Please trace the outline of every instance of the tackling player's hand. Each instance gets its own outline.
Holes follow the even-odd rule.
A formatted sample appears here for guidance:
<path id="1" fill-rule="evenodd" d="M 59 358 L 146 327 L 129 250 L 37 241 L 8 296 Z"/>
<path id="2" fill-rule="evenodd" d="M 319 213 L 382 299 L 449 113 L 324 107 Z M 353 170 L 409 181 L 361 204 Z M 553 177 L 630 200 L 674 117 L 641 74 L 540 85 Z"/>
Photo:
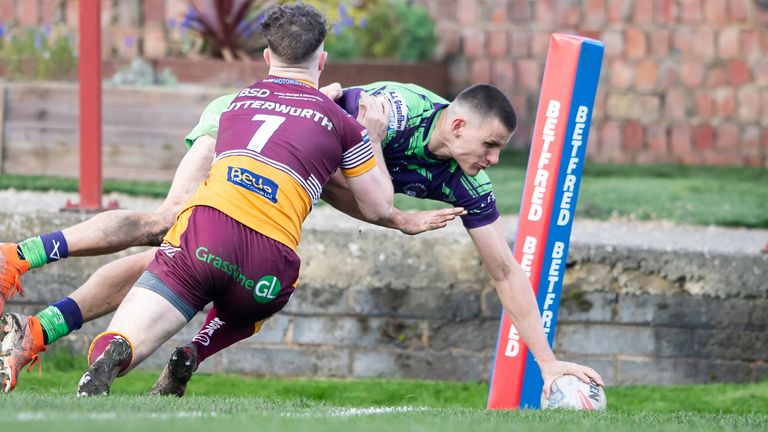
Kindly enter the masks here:
<path id="1" fill-rule="evenodd" d="M 467 213 L 462 207 L 459 207 L 445 209 L 415 212 L 411 213 L 406 213 L 393 208 L 391 219 L 397 229 L 406 234 L 413 235 L 442 228 L 446 226 L 448 222 Z"/>
<path id="2" fill-rule="evenodd" d="M 389 122 L 389 105 L 383 97 L 373 97 L 364 92 L 360 92 L 360 99 L 359 110 L 357 120 L 367 129 L 370 140 L 380 145 L 386 136 Z"/>
<path id="3" fill-rule="evenodd" d="M 543 392 L 547 398 L 550 396 L 552 383 L 559 377 L 563 375 L 573 375 L 586 383 L 592 381 L 601 386 L 605 386 L 601 377 L 594 369 L 574 363 L 555 360 L 553 359 L 539 364 L 544 382 Z"/>
<path id="4" fill-rule="evenodd" d="M 339 82 L 335 82 L 328 85 L 319 88 L 319 91 L 330 99 L 335 101 L 341 97 L 343 93 L 342 88 Z"/>

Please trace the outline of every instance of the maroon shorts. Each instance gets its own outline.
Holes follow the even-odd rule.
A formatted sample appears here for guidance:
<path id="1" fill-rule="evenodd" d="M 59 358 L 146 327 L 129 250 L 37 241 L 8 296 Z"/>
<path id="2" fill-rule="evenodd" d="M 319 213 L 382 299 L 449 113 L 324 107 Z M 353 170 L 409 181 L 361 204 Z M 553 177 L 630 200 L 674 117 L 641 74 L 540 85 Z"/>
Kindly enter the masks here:
<path id="1" fill-rule="evenodd" d="M 166 237 L 165 241 L 146 270 L 152 274 L 143 276 L 137 285 L 152 289 L 165 297 L 189 318 L 209 303 L 213 303 L 221 319 L 235 323 L 253 323 L 267 318 L 282 309 L 291 297 L 299 274 L 300 259 L 291 248 L 248 227 L 216 209 L 205 206 L 197 206 L 184 211 Z M 156 289 L 154 284 L 141 284 L 146 277 L 153 275 L 162 282 L 160 289 Z"/>

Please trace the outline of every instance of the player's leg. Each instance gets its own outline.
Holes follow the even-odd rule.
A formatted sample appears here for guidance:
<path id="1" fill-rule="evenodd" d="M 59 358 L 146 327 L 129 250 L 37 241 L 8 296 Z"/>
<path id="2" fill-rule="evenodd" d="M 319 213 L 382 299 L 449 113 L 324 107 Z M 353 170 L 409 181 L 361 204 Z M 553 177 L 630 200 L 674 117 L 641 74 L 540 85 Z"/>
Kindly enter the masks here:
<path id="1" fill-rule="evenodd" d="M 146 272 L 120 305 L 107 330 L 93 340 L 88 355 L 89 367 L 79 382 L 77 392 L 78 396 L 92 396 L 108 394 L 114 380 L 118 375 L 127 373 L 131 369 L 139 364 L 163 343 L 184 327 L 190 318 L 179 311 L 175 305 L 166 298 L 152 290 L 142 287 L 142 283 L 158 283 L 151 273 Z"/>
<path id="2" fill-rule="evenodd" d="M 215 307 L 211 308 L 201 329 L 189 343 L 175 349 L 160 376 L 150 391 L 150 395 L 171 395 L 180 397 L 184 395 L 188 381 L 203 361 L 214 354 L 242 340 L 246 339 L 260 331 L 263 321 L 252 323 L 241 324 L 225 321 L 219 318 Z"/>
<path id="3" fill-rule="evenodd" d="M 45 351 L 46 347 L 81 327 L 83 323 L 97 318 L 114 311 L 151 261 L 156 249 L 152 249 L 145 252 L 122 258 L 100 268 L 79 288 L 67 297 L 58 300 L 36 315 L 7 314 L 1 318 L 0 339 L 2 346 L 0 353 L 0 391 L 7 392 L 12 391 L 16 386 L 19 374 L 26 365 L 36 360 L 40 352 Z"/>
<path id="4" fill-rule="evenodd" d="M 204 217 L 198 218 L 198 214 L 208 207 L 194 207 L 183 211 L 164 239 L 172 248 L 159 250 L 150 264 L 121 304 L 107 330 L 93 341 L 89 355 L 89 368 L 83 376 L 78 387 L 78 395 L 87 396 L 107 394 L 116 376 L 139 364 L 161 344 L 181 328 L 201 309 L 214 298 L 212 293 L 215 288 L 217 279 L 222 273 L 195 258 L 195 251 L 201 243 L 216 241 L 226 242 L 230 239 L 226 232 L 219 232 L 214 222 Z"/>
<path id="5" fill-rule="evenodd" d="M 87 256 L 115 252 L 129 247 L 142 245 L 155 246 L 159 245 L 163 235 L 173 223 L 182 206 L 193 194 L 197 187 L 208 175 L 215 147 L 215 139 L 205 136 L 198 139 L 182 160 L 176 172 L 169 194 L 161 206 L 155 212 L 143 212 L 123 210 L 115 210 L 101 213 L 88 220 L 67 229 L 27 239 L 18 245 L 9 243 L 0 244 L 0 313 L 2 313 L 6 300 L 21 290 L 19 279 L 22 274 L 29 270 L 69 256 Z"/>
<path id="6" fill-rule="evenodd" d="M 117 210 L 101 213 L 82 223 L 63 230 L 68 246 L 70 256 L 88 256 L 112 253 L 133 246 L 159 246 L 163 237 L 173 224 L 182 205 L 189 200 L 199 185 L 207 176 L 213 158 L 215 139 L 206 136 L 199 138 L 185 155 L 177 168 L 169 193 L 159 208 L 152 212 L 144 212 Z"/>
<path id="7" fill-rule="evenodd" d="M 214 308 L 210 311 L 202 328 L 189 344 L 176 349 L 158 381 L 153 388 L 152 394 L 182 396 L 192 373 L 203 360 L 239 341 L 249 337 L 259 330 L 264 320 L 281 310 L 289 300 L 295 288 L 300 262 L 298 256 L 288 247 L 242 225 L 232 219 L 224 220 L 212 214 L 217 210 L 208 208 L 204 211 L 222 232 L 221 237 L 228 238 L 230 242 L 216 241 L 206 242 L 206 256 L 196 257 L 201 260 L 208 261 L 208 256 L 215 256 L 214 266 L 217 258 L 239 270 L 231 275 L 221 271 L 223 287 L 217 291 L 214 302 Z"/>

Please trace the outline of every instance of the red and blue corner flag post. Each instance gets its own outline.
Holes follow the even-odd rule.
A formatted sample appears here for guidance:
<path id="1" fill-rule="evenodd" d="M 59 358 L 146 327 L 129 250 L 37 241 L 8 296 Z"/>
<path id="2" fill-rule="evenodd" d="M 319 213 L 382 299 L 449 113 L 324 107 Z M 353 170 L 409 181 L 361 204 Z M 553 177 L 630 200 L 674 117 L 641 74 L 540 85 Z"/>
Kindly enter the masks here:
<path id="1" fill-rule="evenodd" d="M 601 42 L 578 36 L 555 33 L 551 36 L 535 123 L 519 219 L 514 246 L 514 256 L 526 273 L 536 295 L 544 327 L 550 346 L 553 344 L 572 223 L 575 210 L 595 96 L 598 84 L 604 48 Z M 496 352 L 487 405 L 488 409 L 539 408 L 543 382 L 539 367 L 507 315 L 502 311 Z"/>

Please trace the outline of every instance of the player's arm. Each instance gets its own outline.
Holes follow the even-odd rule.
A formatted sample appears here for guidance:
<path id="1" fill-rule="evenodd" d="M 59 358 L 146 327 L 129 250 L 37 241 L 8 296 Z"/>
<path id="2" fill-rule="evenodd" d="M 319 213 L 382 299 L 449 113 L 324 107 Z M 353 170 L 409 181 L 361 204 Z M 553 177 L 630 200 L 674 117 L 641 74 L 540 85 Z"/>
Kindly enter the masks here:
<path id="1" fill-rule="evenodd" d="M 391 218 L 393 207 L 393 200 L 392 185 L 389 179 L 384 176 L 382 172 L 374 167 L 362 174 L 352 177 L 348 177 L 347 181 L 358 208 L 364 220 L 376 224 L 380 224 Z"/>
<path id="2" fill-rule="evenodd" d="M 196 141 L 201 137 L 205 136 L 216 139 L 219 126 L 219 119 L 222 113 L 230 104 L 237 95 L 236 93 L 230 94 L 218 97 L 208 104 L 202 113 L 198 122 L 185 138 L 185 144 L 191 148 Z"/>
<path id="3" fill-rule="evenodd" d="M 387 228 L 396 229 L 406 234 L 413 235 L 445 227 L 447 223 L 459 216 L 467 213 L 462 207 L 407 213 L 393 207 L 389 218 L 376 222 L 376 224 Z M 359 208 L 355 199 L 352 195 L 346 180 L 340 171 L 336 171 L 330 178 L 324 187 L 321 198 L 336 209 L 352 217 L 367 222 Z"/>
<path id="4" fill-rule="evenodd" d="M 524 271 L 516 261 L 506 241 L 500 218 L 493 223 L 481 227 L 467 229 L 479 253 L 484 266 L 494 282 L 497 293 L 506 312 L 539 364 L 544 382 L 544 391 L 548 397 L 552 382 L 559 376 L 567 374 L 574 375 L 587 382 L 591 379 L 603 386 L 601 376 L 593 369 L 573 363 L 558 361 L 550 348 L 546 338 L 537 303 L 529 281 Z"/>

